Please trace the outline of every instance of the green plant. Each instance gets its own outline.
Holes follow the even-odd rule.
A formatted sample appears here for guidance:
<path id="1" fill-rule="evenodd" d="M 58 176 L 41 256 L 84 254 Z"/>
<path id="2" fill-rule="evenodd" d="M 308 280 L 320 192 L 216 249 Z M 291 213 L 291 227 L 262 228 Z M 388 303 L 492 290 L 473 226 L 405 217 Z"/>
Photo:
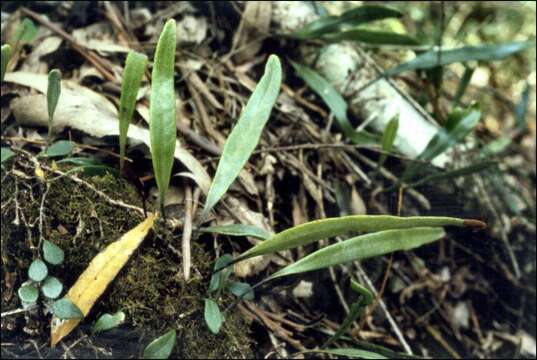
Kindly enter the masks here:
<path id="1" fill-rule="evenodd" d="M 120 173 L 124 172 L 123 171 L 126 142 L 128 130 L 135 108 L 136 100 L 142 77 L 146 68 L 147 56 L 143 54 L 134 51 L 130 51 L 127 56 L 121 90 L 119 117 L 119 132 L 120 154 Z"/>
<path id="2" fill-rule="evenodd" d="M 101 332 L 106 331 L 119 326 L 125 321 L 126 316 L 124 312 L 119 311 L 114 314 L 108 314 L 108 313 L 101 315 L 92 327 L 91 331 L 92 335 Z"/>
<path id="3" fill-rule="evenodd" d="M 372 144 L 378 142 L 378 137 L 364 130 L 356 131 L 351 124 L 347 116 L 348 107 L 347 103 L 338 91 L 324 78 L 312 69 L 294 62 L 291 62 L 298 76 L 302 78 L 306 84 L 316 92 L 326 104 L 334 115 L 336 122 L 341 130 L 349 140 L 356 144 Z"/>
<path id="4" fill-rule="evenodd" d="M 0 163 L 3 164 L 4 162 L 8 160 L 16 154 L 8 147 L 2 147 L 0 150 L 1 159 Z"/>
<path id="5" fill-rule="evenodd" d="M 82 319 L 84 316 L 81 310 L 70 300 L 66 298 L 64 298 L 54 302 L 52 305 L 52 310 L 55 316 L 61 319 Z"/>
<path id="6" fill-rule="evenodd" d="M 45 304 L 51 308 L 55 315 L 62 319 L 75 317 L 81 314 L 80 310 L 76 306 L 66 299 L 63 299 L 52 302 L 54 299 L 58 298 L 63 290 L 63 285 L 59 279 L 49 274 L 49 270 L 46 263 L 53 265 L 61 265 L 64 260 L 64 253 L 62 249 L 48 240 L 43 240 L 42 247 L 42 254 L 44 261 L 40 258 L 34 259 L 28 270 L 28 281 L 24 282 L 18 290 L 19 297 L 24 306 L 33 305 L 37 302 L 39 295 L 39 289 L 45 297 Z"/>
<path id="7" fill-rule="evenodd" d="M 166 23 L 160 35 L 156 49 L 152 74 L 152 82 L 150 106 L 150 136 L 152 160 L 155 178 L 159 189 L 159 197 L 160 211 L 164 217 L 164 200 L 169 184 L 173 162 L 176 143 L 176 115 L 174 83 L 175 54 L 176 44 L 176 25 L 175 20 L 169 19 Z"/>
<path id="8" fill-rule="evenodd" d="M 345 332 L 352 324 L 361 314 L 365 308 L 367 306 L 371 304 L 373 300 L 373 294 L 368 290 L 355 281 L 351 279 L 351 283 L 350 286 L 352 291 L 359 295 L 359 300 L 351 304 L 348 315 L 344 320 L 334 335 L 333 335 L 324 343 L 323 347 L 327 347 L 327 346 L 342 336 Z"/>
<path id="9" fill-rule="evenodd" d="M 445 50 L 434 49 L 421 54 L 411 60 L 386 71 L 383 76 L 395 76 L 407 71 L 421 69 L 430 69 L 439 66 L 443 66 L 454 63 L 473 61 L 494 61 L 503 59 L 515 53 L 535 47 L 535 41 L 526 41 L 522 42 L 515 42 L 489 45 L 471 46 L 467 46 Z"/>
<path id="10" fill-rule="evenodd" d="M 176 330 L 171 330 L 151 342 L 151 343 L 147 345 L 143 352 L 143 359 L 167 359 L 170 355 L 176 342 Z"/>
<path id="11" fill-rule="evenodd" d="M 253 299 L 254 295 L 252 287 L 248 284 L 243 282 L 229 280 L 232 270 L 227 266 L 232 262 L 233 258 L 230 254 L 225 254 L 216 260 L 214 267 L 215 271 L 211 278 L 208 290 L 208 298 L 205 299 L 205 306 L 204 315 L 205 321 L 209 328 L 214 334 L 218 333 L 223 322 L 224 318 L 219 308 L 218 303 L 215 299 L 219 299 L 223 291 L 227 291 L 237 297 L 242 299 L 249 300 Z M 245 236 L 245 234 L 230 233 L 226 231 L 226 233 L 232 235 Z"/>
<path id="12" fill-rule="evenodd" d="M 229 276 L 229 266 L 237 262 L 248 258 L 303 246 L 319 240 L 354 232 L 373 232 L 369 234 L 360 235 L 322 248 L 274 273 L 249 289 L 243 288 L 240 292 L 242 297 L 260 285 L 277 278 L 324 268 L 357 260 L 383 255 L 394 251 L 409 250 L 438 240 L 446 236 L 442 226 L 459 226 L 471 228 L 482 228 L 486 226 L 482 221 L 445 217 L 402 217 L 378 215 L 356 215 L 336 218 L 322 219 L 299 225 L 276 234 L 254 246 L 234 259 L 227 255 L 217 260 L 209 289 L 213 291 L 217 285 L 221 287 Z M 370 301 L 370 297 L 365 289 L 355 286 L 355 290 L 363 295 L 366 302 Z M 218 322 L 206 316 L 207 325 L 215 327 Z M 210 304 L 212 312 L 215 305 Z M 357 307 L 366 304 L 361 302 Z M 360 313 L 356 308 L 355 315 Z"/>
<path id="13" fill-rule="evenodd" d="M 330 218 L 317 220 L 302 224 L 292 228 L 283 231 L 274 235 L 270 238 L 256 245 L 233 260 L 233 262 L 237 262 L 252 257 L 289 249 L 309 244 L 313 242 L 334 236 L 342 235 L 348 232 L 374 232 L 387 230 L 406 229 L 420 227 L 463 226 L 479 226 L 483 223 L 470 220 L 446 217 L 401 217 L 385 215 L 353 215 L 344 217 Z"/>
<path id="14" fill-rule="evenodd" d="M 345 12 L 339 16 L 325 16 L 308 24 L 301 29 L 287 36 L 300 40 L 317 39 L 329 42 L 337 42 L 345 40 L 381 45 L 418 45 L 419 41 L 405 34 L 389 32 L 366 30 L 358 26 L 374 21 L 390 18 L 399 18 L 404 15 L 397 10 L 392 8 L 374 5 L 366 5 L 353 8 Z"/>
<path id="15" fill-rule="evenodd" d="M 48 77 L 47 99 L 48 119 L 48 141 L 50 145 L 52 133 L 52 129 L 54 113 L 61 93 L 61 73 L 58 69 L 54 69 L 49 72 Z"/>
<path id="16" fill-rule="evenodd" d="M 28 19 L 29 18 L 24 18 L 17 26 L 15 31 L 9 42 L 12 44 L 15 44 L 14 48 L 18 48 L 18 44 L 21 42 L 30 42 L 36 38 L 38 31 L 38 29 L 32 20 Z"/>
<path id="17" fill-rule="evenodd" d="M 392 118 L 386 127 L 383 134 L 381 141 L 382 147 L 383 152 L 379 158 L 378 167 L 382 166 L 387 158 L 387 153 L 391 152 L 397 133 L 399 125 L 399 117 L 397 116 Z"/>
<path id="18" fill-rule="evenodd" d="M 477 125 L 481 117 L 481 111 L 476 107 L 471 107 L 467 109 L 456 109 L 451 112 L 444 127 L 439 129 L 436 135 L 430 141 L 424 150 L 416 159 L 426 161 L 430 161 L 464 139 Z M 400 182 L 407 182 L 413 178 L 423 165 L 420 163 L 412 163 L 405 169 Z"/>
<path id="19" fill-rule="evenodd" d="M 5 44 L 1 46 L 1 78 L 0 76 L 1 81 L 3 81 L 4 77 L 11 55 L 12 49 L 10 45 L 9 44 Z"/>
<path id="20" fill-rule="evenodd" d="M 282 72 L 279 58 L 275 55 L 270 55 L 265 68 L 265 72 L 245 106 L 237 123 L 226 140 L 222 154 L 216 172 L 215 176 L 209 190 L 202 216 L 204 218 L 226 192 L 246 163 L 259 141 L 263 129 L 270 116 L 273 107 L 280 91 Z"/>

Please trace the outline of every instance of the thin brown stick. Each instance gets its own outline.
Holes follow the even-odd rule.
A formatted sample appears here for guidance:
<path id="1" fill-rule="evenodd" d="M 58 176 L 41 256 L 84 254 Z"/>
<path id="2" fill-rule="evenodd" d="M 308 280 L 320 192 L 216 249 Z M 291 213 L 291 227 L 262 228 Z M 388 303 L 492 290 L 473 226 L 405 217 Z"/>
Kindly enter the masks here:
<path id="1" fill-rule="evenodd" d="M 114 74 L 107 70 L 106 65 L 102 59 L 96 54 L 92 51 L 84 47 L 77 42 L 72 36 L 67 33 L 62 29 L 58 27 L 46 19 L 29 9 L 22 7 L 21 12 L 31 17 L 38 22 L 44 26 L 48 28 L 59 35 L 65 40 L 69 42 L 74 49 L 78 52 L 100 72 L 108 81 L 115 82 L 115 78 Z"/>

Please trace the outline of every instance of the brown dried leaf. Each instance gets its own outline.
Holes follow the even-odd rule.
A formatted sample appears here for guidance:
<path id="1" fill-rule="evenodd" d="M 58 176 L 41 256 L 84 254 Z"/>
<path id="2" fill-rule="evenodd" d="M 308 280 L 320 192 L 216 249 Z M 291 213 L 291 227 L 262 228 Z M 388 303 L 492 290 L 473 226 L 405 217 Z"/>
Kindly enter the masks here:
<path id="1" fill-rule="evenodd" d="M 233 49 L 242 49 L 237 52 L 234 58 L 239 63 L 253 58 L 257 53 L 261 47 L 263 38 L 269 31 L 271 18 L 272 5 L 272 1 L 254 1 L 250 2 L 247 2 L 242 17 L 239 27 L 234 36 L 233 43 Z"/>

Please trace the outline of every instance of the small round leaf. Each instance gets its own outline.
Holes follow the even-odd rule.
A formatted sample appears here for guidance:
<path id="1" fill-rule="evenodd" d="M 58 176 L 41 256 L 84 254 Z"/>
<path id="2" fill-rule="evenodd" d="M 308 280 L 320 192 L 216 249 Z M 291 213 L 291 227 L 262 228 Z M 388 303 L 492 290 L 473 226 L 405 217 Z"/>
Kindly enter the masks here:
<path id="1" fill-rule="evenodd" d="M 63 285 L 57 278 L 52 276 L 48 276 L 44 281 L 41 287 L 41 290 L 44 295 L 48 298 L 53 299 L 57 298 L 61 293 L 63 289 Z"/>
<path id="2" fill-rule="evenodd" d="M 170 355 L 172 351 L 176 341 L 176 330 L 171 330 L 166 333 L 158 338 L 154 340 L 144 349 L 143 356 L 144 359 L 167 359 Z"/>
<path id="3" fill-rule="evenodd" d="M 55 301 L 52 306 L 53 313 L 60 319 L 82 319 L 84 316 L 80 309 L 70 300 L 66 298 L 62 298 L 62 299 Z"/>
<path id="4" fill-rule="evenodd" d="M 92 334 L 105 331 L 116 327 L 122 324 L 125 320 L 125 314 L 121 310 L 112 315 L 108 313 L 104 314 L 96 321 L 91 330 Z"/>
<path id="5" fill-rule="evenodd" d="M 204 313 L 205 321 L 208 326 L 210 330 L 213 334 L 218 334 L 218 333 L 223 322 L 223 318 L 217 303 L 210 299 L 205 299 L 205 308 Z"/>
<path id="6" fill-rule="evenodd" d="M 18 293 L 19 297 L 23 302 L 30 303 L 34 303 L 37 301 L 38 297 L 38 289 L 33 285 L 23 285 L 18 289 Z"/>
<path id="7" fill-rule="evenodd" d="M 45 263 L 40 259 L 35 259 L 32 263 L 29 268 L 28 273 L 29 278 L 37 282 L 39 282 L 46 278 L 48 274 L 48 269 Z"/>
<path id="8" fill-rule="evenodd" d="M 43 256 L 45 260 L 49 263 L 54 265 L 58 265 L 62 263 L 64 259 L 64 251 L 59 247 L 51 242 L 47 240 L 44 240 L 43 247 Z"/>
<path id="9" fill-rule="evenodd" d="M 249 284 L 242 282 L 234 281 L 228 286 L 228 290 L 236 296 L 241 298 L 245 300 L 253 300 L 254 298 L 254 293 L 252 288 Z"/>

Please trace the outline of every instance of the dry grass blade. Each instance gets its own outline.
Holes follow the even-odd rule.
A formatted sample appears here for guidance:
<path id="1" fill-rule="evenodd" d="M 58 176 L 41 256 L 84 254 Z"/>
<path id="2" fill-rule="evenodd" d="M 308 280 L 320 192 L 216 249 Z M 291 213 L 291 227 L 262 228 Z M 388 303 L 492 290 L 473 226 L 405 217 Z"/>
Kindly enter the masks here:
<path id="1" fill-rule="evenodd" d="M 269 118 L 272 109 L 280 91 L 282 72 L 279 58 L 275 55 L 271 55 L 268 60 L 265 68 L 265 72 L 259 83 L 251 96 L 238 121 L 225 143 L 221 159 L 220 159 L 214 179 L 211 185 L 203 212 L 205 217 L 208 213 L 226 192 L 238 175 L 258 143 L 263 129 Z"/>
<path id="2" fill-rule="evenodd" d="M 150 128 L 151 150 L 154 173 L 159 190 L 159 199 L 161 212 L 164 216 L 164 199 L 169 183 L 172 168 L 176 142 L 176 111 L 174 81 L 174 76 L 176 41 L 176 27 L 175 20 L 169 19 L 166 23 L 161 33 L 156 50 L 152 74 L 152 82 L 150 108 Z"/>
<path id="3" fill-rule="evenodd" d="M 123 267 L 133 253 L 142 242 L 154 223 L 155 215 L 149 214 L 148 218 L 131 230 L 125 234 L 118 240 L 109 245 L 92 260 L 86 269 L 67 293 L 66 298 L 72 301 L 82 312 L 86 316 L 96 301 L 102 294 Z M 70 333 L 79 323 L 81 319 L 60 320 L 54 317 L 51 322 L 51 346 L 55 346 L 59 341 Z"/>

